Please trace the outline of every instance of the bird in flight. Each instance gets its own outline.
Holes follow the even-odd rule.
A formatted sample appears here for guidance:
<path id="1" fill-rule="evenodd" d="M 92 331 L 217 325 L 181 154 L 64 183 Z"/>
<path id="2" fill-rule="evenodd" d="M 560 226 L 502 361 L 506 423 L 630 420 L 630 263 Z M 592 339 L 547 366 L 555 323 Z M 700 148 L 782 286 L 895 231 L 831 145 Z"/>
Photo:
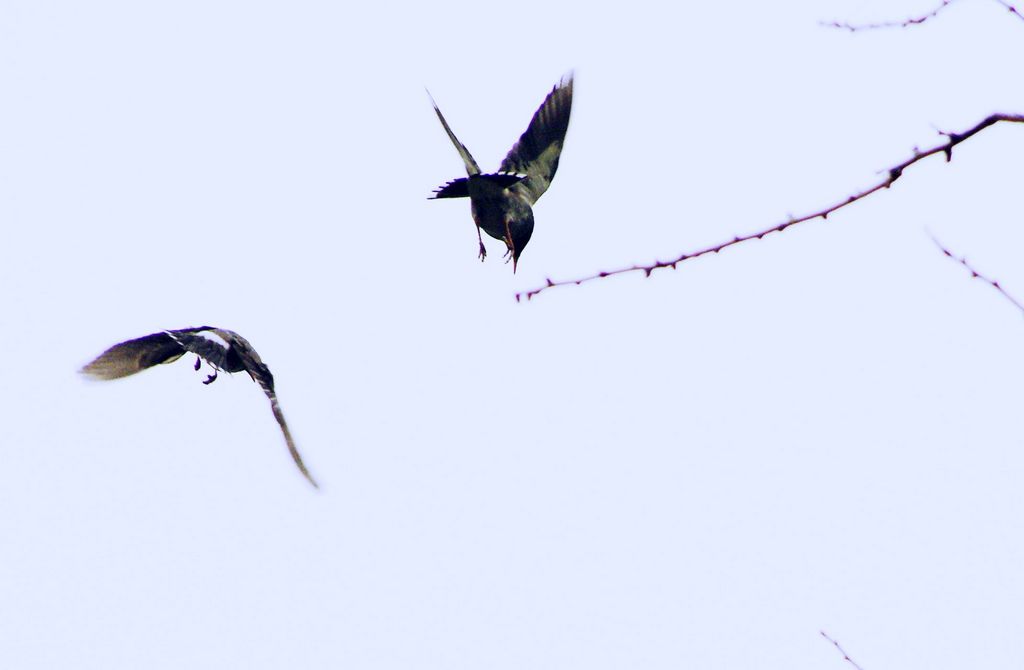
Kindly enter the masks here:
<path id="1" fill-rule="evenodd" d="M 515 273 L 518 259 L 532 236 L 534 225 L 532 206 L 548 188 L 556 172 L 570 118 L 573 90 L 573 76 L 571 72 L 555 86 L 535 113 L 527 129 L 500 164 L 498 173 L 484 174 L 466 147 L 457 139 L 431 96 L 431 102 L 440 121 L 463 161 L 469 177 L 454 179 L 436 190 L 432 199 L 470 197 L 473 218 L 477 228 L 480 260 L 484 260 L 486 252 L 480 231 L 505 242 L 507 249 L 506 257 L 512 260 Z"/>
<path id="2" fill-rule="evenodd" d="M 318 487 L 305 466 L 292 438 L 276 396 L 273 375 L 247 340 L 233 331 L 206 326 L 174 330 L 168 330 L 115 344 L 81 369 L 81 373 L 100 380 L 110 380 L 128 376 L 160 364 L 173 362 L 188 353 L 196 355 L 195 370 L 199 370 L 203 359 L 214 369 L 203 383 L 207 385 L 215 381 L 220 370 L 230 373 L 245 371 L 263 390 L 269 399 L 274 416 L 284 435 L 289 451 L 300 471 L 314 487 Z"/>

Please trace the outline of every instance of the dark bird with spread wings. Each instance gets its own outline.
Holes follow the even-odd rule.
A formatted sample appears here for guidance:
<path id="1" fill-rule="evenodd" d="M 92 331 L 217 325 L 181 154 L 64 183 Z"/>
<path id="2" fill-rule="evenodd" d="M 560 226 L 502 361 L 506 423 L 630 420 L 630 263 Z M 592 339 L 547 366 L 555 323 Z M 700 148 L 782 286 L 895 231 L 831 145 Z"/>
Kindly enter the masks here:
<path id="1" fill-rule="evenodd" d="M 471 154 L 453 133 L 437 105 L 431 98 L 436 114 L 465 164 L 468 177 L 455 179 L 436 190 L 432 199 L 470 197 L 472 215 L 477 227 L 480 259 L 487 257 L 480 233 L 481 229 L 490 236 L 504 241 L 515 272 L 518 260 L 533 233 L 534 221 L 532 206 L 548 188 L 556 172 L 570 118 L 573 90 L 573 76 L 570 72 L 549 94 L 534 115 L 526 131 L 505 157 L 496 174 L 483 174 Z"/>
<path id="2" fill-rule="evenodd" d="M 269 399 L 274 416 L 281 428 L 291 455 L 302 474 L 317 488 L 316 483 L 307 470 L 294 443 L 276 396 L 273 375 L 247 340 L 233 331 L 206 326 L 175 330 L 169 330 L 122 342 L 111 347 L 82 369 L 81 373 L 102 380 L 110 380 L 128 376 L 160 364 L 173 362 L 188 353 L 196 355 L 195 370 L 200 370 L 202 358 L 212 367 L 213 371 L 203 383 L 208 385 L 216 380 L 218 371 L 231 373 L 245 371 L 263 390 Z"/>

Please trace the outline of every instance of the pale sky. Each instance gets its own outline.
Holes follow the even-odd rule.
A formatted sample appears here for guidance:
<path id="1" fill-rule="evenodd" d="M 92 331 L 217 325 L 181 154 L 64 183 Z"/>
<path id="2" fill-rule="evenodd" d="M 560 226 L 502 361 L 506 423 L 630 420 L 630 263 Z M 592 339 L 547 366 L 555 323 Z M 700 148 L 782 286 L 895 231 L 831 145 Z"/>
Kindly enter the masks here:
<path id="1" fill-rule="evenodd" d="M 864 669 L 1018 667 L 1024 593 L 1021 385 L 1024 378 L 1024 318 L 1010 303 L 937 252 L 925 229 L 1023 298 L 1022 126 L 990 127 L 954 152 L 913 166 L 893 188 L 830 217 L 644 278 L 639 274 L 553 290 L 521 305 L 512 296 L 544 282 L 677 255 L 820 208 L 873 184 L 888 167 L 997 111 L 1024 113 L 1024 22 L 989 0 L 960 0 L 920 28 L 852 33 L 821 27 L 819 20 L 881 21 L 928 12 L 937 2 L 585 3 L 68 2 L 8 0 L 0 6 L 0 178 L 3 432 L 0 483 L 0 668 L 718 669 L 850 669 L 818 631 L 834 636 Z M 557 177 L 535 208 L 536 230 L 514 276 L 495 239 L 482 265 L 467 201 L 426 198 L 464 168 L 430 107 L 426 86 L 483 169 L 495 169 L 552 86 L 575 70 L 574 112 Z M 204 325 L 233 329 L 248 338 L 274 373 L 281 403 L 319 492 L 294 467 L 263 393 L 244 373 L 205 386 L 187 359 L 116 382 L 91 382 L 75 372 L 111 344 L 165 329 Z"/>

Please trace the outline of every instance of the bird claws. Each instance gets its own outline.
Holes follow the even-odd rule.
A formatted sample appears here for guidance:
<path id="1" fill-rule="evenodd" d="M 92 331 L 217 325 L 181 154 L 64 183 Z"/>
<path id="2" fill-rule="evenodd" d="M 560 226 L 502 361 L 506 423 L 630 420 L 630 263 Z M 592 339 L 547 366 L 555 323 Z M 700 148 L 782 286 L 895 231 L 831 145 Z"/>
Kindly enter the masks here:
<path id="1" fill-rule="evenodd" d="M 218 371 L 216 367 L 211 365 L 213 369 L 213 373 L 207 376 L 206 380 L 202 382 L 204 385 L 208 385 L 212 383 L 216 380 L 218 375 Z M 194 365 L 194 370 L 199 371 L 201 367 L 202 362 L 201 357 L 197 356 L 196 361 Z"/>
<path id="2" fill-rule="evenodd" d="M 505 221 L 505 236 L 503 240 L 505 242 L 507 249 L 504 258 L 506 264 L 515 257 L 515 247 L 511 233 L 510 224 L 512 223 L 507 218 Z"/>
<path id="3" fill-rule="evenodd" d="M 483 263 L 485 259 L 487 254 L 486 249 L 482 240 L 482 236 L 481 229 L 474 216 L 474 222 L 476 225 L 478 235 L 479 253 L 479 258 Z"/>

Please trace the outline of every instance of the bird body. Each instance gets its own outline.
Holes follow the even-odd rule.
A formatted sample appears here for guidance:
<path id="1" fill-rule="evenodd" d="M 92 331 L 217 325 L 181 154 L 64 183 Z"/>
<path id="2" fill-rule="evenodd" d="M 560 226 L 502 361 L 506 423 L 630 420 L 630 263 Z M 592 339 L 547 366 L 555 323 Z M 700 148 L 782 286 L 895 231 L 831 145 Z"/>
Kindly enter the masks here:
<path id="1" fill-rule="evenodd" d="M 464 163 L 468 176 L 450 181 L 435 191 L 433 199 L 467 197 L 471 199 L 471 212 L 478 231 L 479 255 L 482 261 L 487 255 L 480 234 L 481 230 L 490 236 L 504 241 L 515 271 L 519 257 L 532 236 L 534 227 L 533 205 L 547 189 L 557 169 L 571 112 L 573 85 L 571 72 L 549 94 L 533 116 L 529 126 L 501 163 L 498 173 L 484 174 L 468 150 L 456 137 L 436 104 L 431 97 L 435 112 Z"/>
<path id="2" fill-rule="evenodd" d="M 524 247 L 531 237 L 534 224 L 533 212 L 530 202 L 518 191 L 504 184 L 504 180 L 492 178 L 496 175 L 475 175 L 468 178 L 468 193 L 471 203 L 471 213 L 476 225 L 491 237 L 504 241 L 511 240 L 510 251 L 518 246 Z M 520 231 L 519 240 L 513 237 L 513 230 Z M 513 257 L 518 260 L 518 253 Z M 522 180 L 517 177 L 517 183 Z"/>
<path id="3" fill-rule="evenodd" d="M 276 396 L 273 375 L 247 340 L 234 331 L 207 326 L 168 330 L 115 344 L 80 370 L 83 374 L 101 380 L 110 380 L 129 376 L 156 365 L 174 362 L 189 352 L 197 356 L 195 369 L 199 371 L 201 359 L 206 361 L 215 371 L 202 383 L 209 384 L 216 380 L 218 371 L 232 373 L 245 371 L 259 385 L 270 400 L 273 413 L 283 433 L 292 457 L 302 474 L 316 487 L 316 483 L 308 472 L 294 443 Z"/>

